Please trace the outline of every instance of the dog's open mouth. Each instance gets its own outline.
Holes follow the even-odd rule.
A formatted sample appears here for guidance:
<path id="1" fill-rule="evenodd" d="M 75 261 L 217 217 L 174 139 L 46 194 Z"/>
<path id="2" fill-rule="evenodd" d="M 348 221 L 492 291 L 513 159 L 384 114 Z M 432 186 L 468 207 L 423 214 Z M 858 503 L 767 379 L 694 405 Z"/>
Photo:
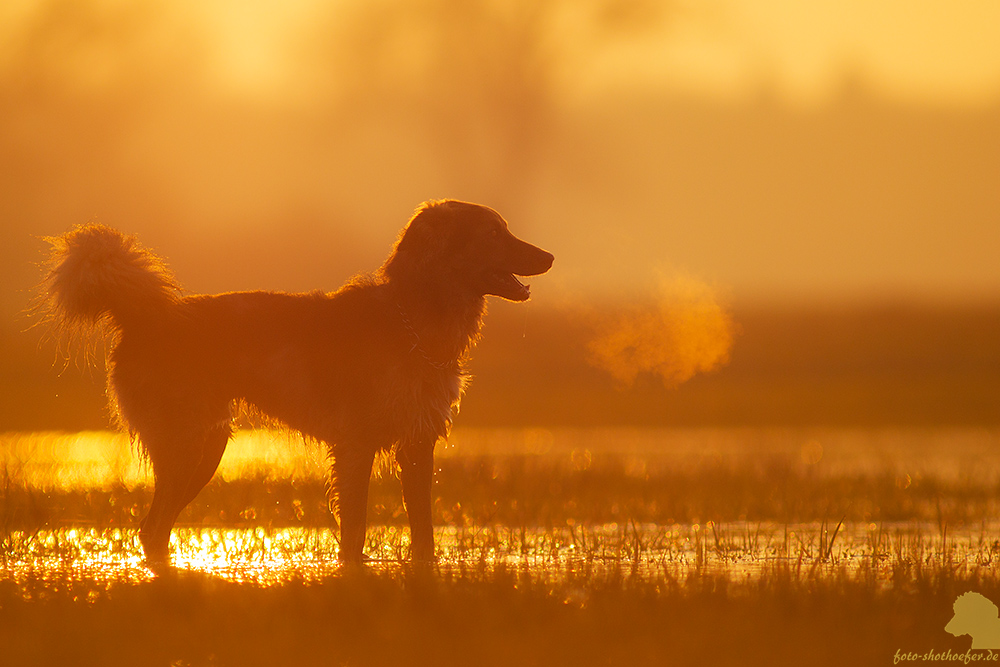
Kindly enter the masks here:
<path id="1" fill-rule="evenodd" d="M 526 301 L 530 296 L 530 286 L 523 283 L 512 273 L 498 273 L 491 274 L 491 279 L 494 285 L 496 295 L 512 301 Z"/>

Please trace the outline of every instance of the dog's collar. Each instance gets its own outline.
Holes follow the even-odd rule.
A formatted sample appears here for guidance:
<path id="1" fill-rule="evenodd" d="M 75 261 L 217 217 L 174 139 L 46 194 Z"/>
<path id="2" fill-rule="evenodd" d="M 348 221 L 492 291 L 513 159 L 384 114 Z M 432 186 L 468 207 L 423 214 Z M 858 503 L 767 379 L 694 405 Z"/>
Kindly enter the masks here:
<path id="1" fill-rule="evenodd" d="M 435 368 L 444 370 L 457 368 L 457 360 L 440 361 L 435 359 L 428 354 L 421 344 L 420 336 L 414 328 L 407 315 L 402 305 L 397 301 L 396 306 L 404 326 L 407 332 L 413 340 L 413 344 L 408 352 L 416 352 L 430 365 Z"/>

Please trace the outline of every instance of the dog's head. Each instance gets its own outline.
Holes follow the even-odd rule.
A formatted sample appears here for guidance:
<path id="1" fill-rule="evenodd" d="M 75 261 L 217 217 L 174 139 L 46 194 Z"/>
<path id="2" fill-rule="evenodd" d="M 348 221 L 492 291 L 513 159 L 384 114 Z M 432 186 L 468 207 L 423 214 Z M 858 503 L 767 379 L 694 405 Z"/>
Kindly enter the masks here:
<path id="1" fill-rule="evenodd" d="M 983 595 L 973 592 L 967 592 L 957 598 L 953 606 L 954 616 L 945 627 L 946 631 L 955 636 L 960 636 L 965 634 L 974 635 L 984 630 L 989 631 L 992 624 L 996 623 L 1000 611 L 994 603 Z"/>
<path id="2" fill-rule="evenodd" d="M 444 200 L 422 204 L 404 229 L 383 269 L 384 274 L 391 280 L 414 286 L 427 286 L 436 290 L 479 297 L 491 294 L 512 301 L 526 301 L 530 295 L 529 287 L 518 280 L 517 276 L 530 276 L 544 273 L 552 266 L 553 255 L 516 237 L 509 231 L 506 221 L 494 210 L 484 206 L 453 200 Z"/>

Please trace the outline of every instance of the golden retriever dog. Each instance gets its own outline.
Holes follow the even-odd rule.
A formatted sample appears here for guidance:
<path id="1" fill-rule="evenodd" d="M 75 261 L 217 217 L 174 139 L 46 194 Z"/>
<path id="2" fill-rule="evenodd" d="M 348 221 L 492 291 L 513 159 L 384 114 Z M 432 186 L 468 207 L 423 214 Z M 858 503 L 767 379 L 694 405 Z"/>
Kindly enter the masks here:
<path id="1" fill-rule="evenodd" d="M 41 298 L 49 318 L 69 331 L 104 323 L 111 335 L 107 361 L 109 398 L 116 418 L 139 442 L 152 465 L 155 480 L 154 495 L 138 536 L 150 564 L 169 564 L 169 534 L 180 513 L 212 478 L 233 432 L 233 405 L 244 404 L 328 446 L 332 459 L 331 504 L 339 518 L 341 537 L 339 557 L 344 563 L 363 561 L 368 489 L 376 454 L 385 453 L 398 472 L 411 531 L 411 558 L 433 560 L 432 503 L 433 450 L 447 434 L 468 378 L 467 361 L 480 332 L 488 294 L 512 301 L 527 301 L 530 289 L 515 277 L 543 274 L 552 266 L 553 255 L 512 235 L 503 217 L 488 207 L 446 199 L 422 204 L 402 231 L 386 262 L 373 274 L 355 277 L 336 292 L 297 294 L 258 291 L 203 295 L 184 294 L 163 261 L 131 237 L 99 224 L 86 224 L 50 241 L 53 251 Z"/>

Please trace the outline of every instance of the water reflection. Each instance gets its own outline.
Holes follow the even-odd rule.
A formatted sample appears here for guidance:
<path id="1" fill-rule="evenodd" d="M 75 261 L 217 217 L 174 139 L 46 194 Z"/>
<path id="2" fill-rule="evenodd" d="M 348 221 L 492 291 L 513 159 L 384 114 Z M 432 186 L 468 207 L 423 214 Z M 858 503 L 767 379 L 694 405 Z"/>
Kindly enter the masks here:
<path id="1" fill-rule="evenodd" d="M 974 429 L 942 431 L 720 430 L 665 431 L 512 429 L 508 430 L 458 430 L 440 457 L 436 573 L 488 579 L 501 572 L 568 589 L 614 577 L 679 587 L 702 575 L 725 577 L 730 582 L 753 582 L 776 576 L 798 578 L 863 575 L 867 580 L 887 582 L 894 571 L 989 567 L 1000 555 L 995 487 L 1000 464 L 999 431 Z M 144 566 L 136 528 L 148 497 L 149 469 L 138 463 L 125 437 L 109 433 L 43 434 L 0 434 L 0 590 L 13 584 L 27 598 L 80 587 L 86 600 L 120 583 L 146 582 L 157 576 Z M 218 475 L 224 483 L 210 486 L 204 504 L 187 513 L 172 537 L 175 571 L 261 587 L 339 577 L 337 532 L 330 528 L 324 485 L 327 466 L 323 449 L 284 432 L 241 431 L 228 450 Z M 409 530 L 395 524 L 404 521 L 396 481 L 374 487 L 367 545 L 368 569 L 392 574 L 409 569 Z M 784 517 L 816 518 L 845 516 L 846 522 L 785 523 Z M 740 519 L 713 523 L 703 517 Z"/>
<path id="2" fill-rule="evenodd" d="M 888 581 L 893 565 L 905 562 L 962 567 L 991 564 L 999 547 L 989 536 L 997 534 L 1000 524 L 982 524 L 970 530 L 942 532 L 931 524 L 856 524 L 837 527 L 822 523 L 780 525 L 747 523 L 702 525 L 610 524 L 589 527 L 517 528 L 496 525 L 467 528 L 448 526 L 437 529 L 438 563 L 433 566 L 440 573 L 489 575 L 501 571 L 524 573 L 536 581 L 559 585 L 580 577 L 624 576 L 647 582 L 666 580 L 682 585 L 688 577 L 707 574 L 723 576 L 734 582 L 750 582 L 777 572 L 804 578 L 857 573 L 861 568 Z M 267 586 L 293 582 L 317 582 L 342 572 L 336 558 L 338 546 L 335 530 L 304 528 L 256 529 L 178 528 L 172 536 L 175 573 L 200 573 L 231 582 Z M 14 532 L 4 538 L 0 578 L 20 585 L 29 580 L 47 582 L 55 590 L 85 579 L 107 588 L 114 584 L 150 581 L 158 576 L 144 566 L 136 531 L 119 529 L 67 528 L 32 533 Z M 369 569 L 391 572 L 408 567 L 409 531 L 395 527 L 373 527 L 368 538 Z"/>

